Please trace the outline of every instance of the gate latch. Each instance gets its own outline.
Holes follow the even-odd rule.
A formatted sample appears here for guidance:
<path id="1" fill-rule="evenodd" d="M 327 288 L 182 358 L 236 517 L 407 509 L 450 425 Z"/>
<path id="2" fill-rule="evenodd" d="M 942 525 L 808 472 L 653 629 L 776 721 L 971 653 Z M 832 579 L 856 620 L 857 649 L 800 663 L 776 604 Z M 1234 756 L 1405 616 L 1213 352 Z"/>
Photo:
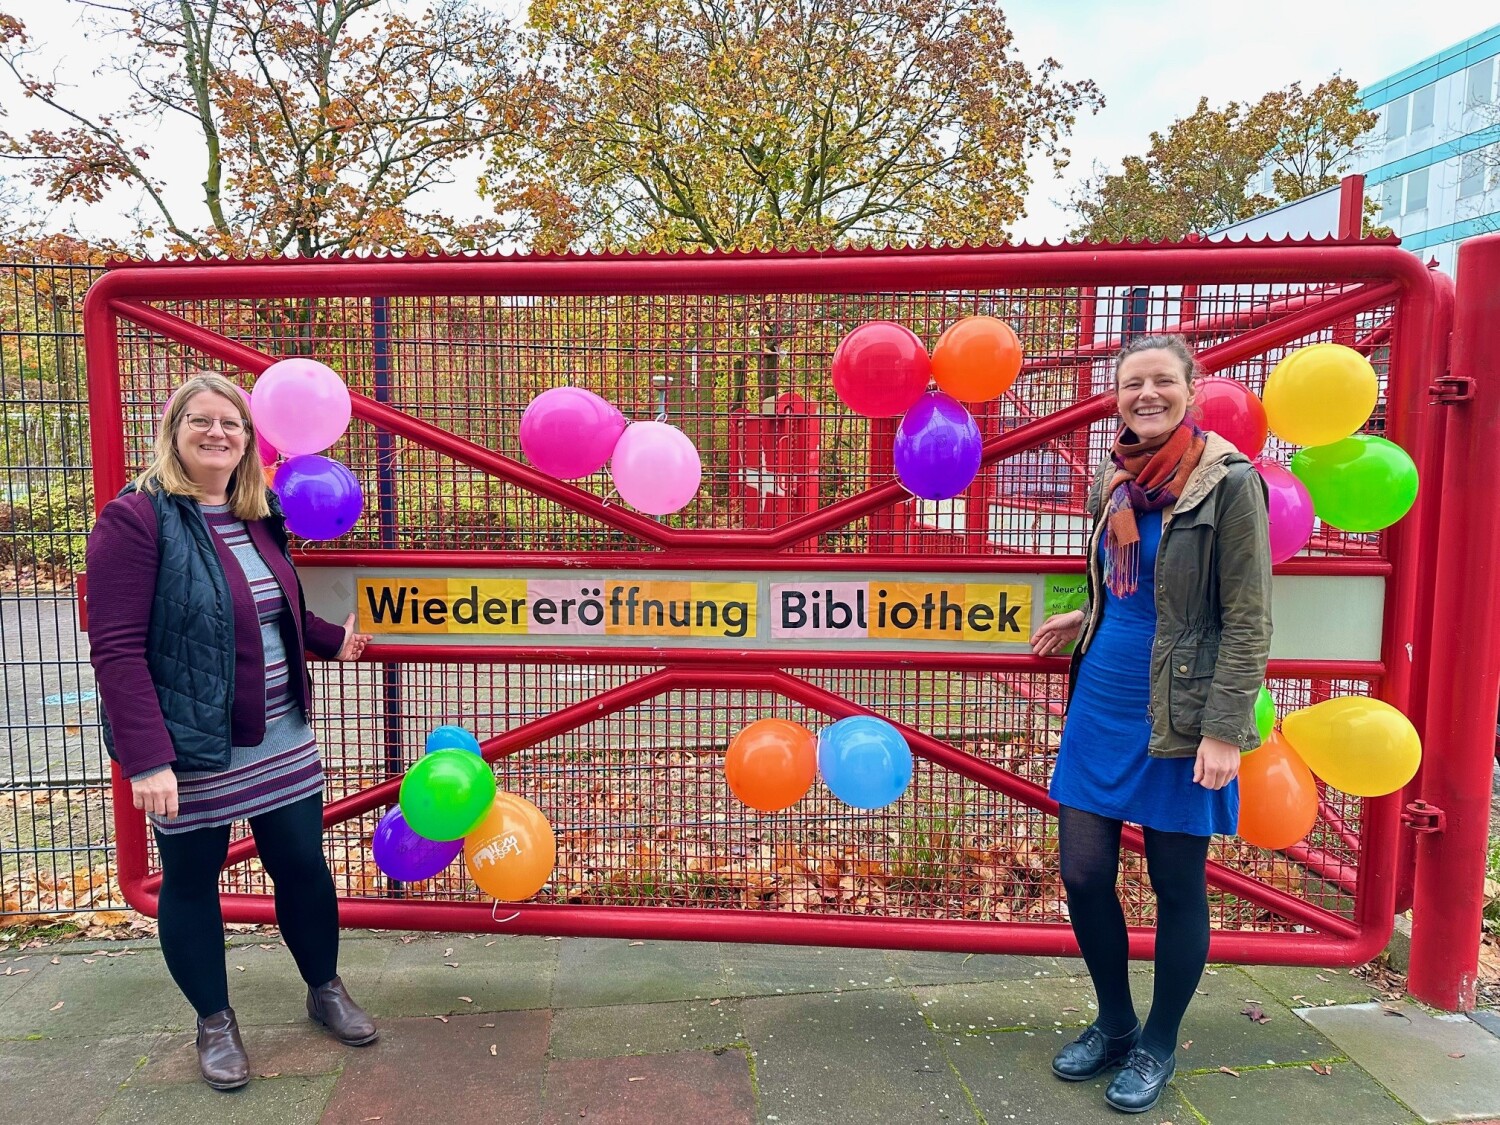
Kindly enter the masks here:
<path id="1" fill-rule="evenodd" d="M 1444 810 L 1419 799 L 1406 805 L 1401 817 L 1402 823 L 1415 832 L 1422 834 L 1443 832 L 1447 826 Z"/>
<path id="2" fill-rule="evenodd" d="M 1474 398 L 1475 382 L 1473 377 L 1449 374 L 1437 378 L 1429 387 L 1429 395 L 1433 404 L 1451 405 L 1469 401 Z"/>

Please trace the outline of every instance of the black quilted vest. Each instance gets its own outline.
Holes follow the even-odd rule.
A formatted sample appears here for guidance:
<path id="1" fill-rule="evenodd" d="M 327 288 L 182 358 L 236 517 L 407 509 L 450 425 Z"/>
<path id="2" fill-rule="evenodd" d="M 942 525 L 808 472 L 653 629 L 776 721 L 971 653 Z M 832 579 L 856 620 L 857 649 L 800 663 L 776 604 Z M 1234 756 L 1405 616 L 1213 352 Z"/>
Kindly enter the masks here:
<path id="1" fill-rule="evenodd" d="M 159 564 L 146 644 L 146 659 L 167 729 L 177 756 L 172 768 L 179 771 L 224 770 L 230 763 L 235 662 L 232 595 L 209 528 L 194 501 L 159 489 L 148 493 L 155 511 L 158 531 Z M 112 747 L 113 737 L 105 723 L 105 740 Z"/>

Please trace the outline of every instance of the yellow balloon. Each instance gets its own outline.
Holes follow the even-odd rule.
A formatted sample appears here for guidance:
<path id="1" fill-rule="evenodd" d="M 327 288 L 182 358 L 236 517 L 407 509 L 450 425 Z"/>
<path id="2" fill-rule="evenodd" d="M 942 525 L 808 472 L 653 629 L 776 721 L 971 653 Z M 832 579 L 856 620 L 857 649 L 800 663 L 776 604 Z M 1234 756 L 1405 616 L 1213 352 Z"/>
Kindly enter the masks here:
<path id="1" fill-rule="evenodd" d="M 1403 787 L 1414 775 L 1421 761 L 1420 739 L 1413 725 L 1399 710 L 1380 700 L 1364 697 L 1337 697 L 1291 713 L 1282 719 L 1282 734 L 1314 774 L 1333 787 L 1353 795 L 1369 797 L 1387 795 Z"/>
<path id="2" fill-rule="evenodd" d="M 1359 431 L 1370 417 L 1378 398 L 1378 381 L 1371 364 L 1361 353 L 1340 344 L 1319 343 L 1297 349 L 1279 362 L 1268 378 L 1261 396 L 1271 431 L 1287 442 L 1305 446 L 1321 446 L 1340 441 Z"/>

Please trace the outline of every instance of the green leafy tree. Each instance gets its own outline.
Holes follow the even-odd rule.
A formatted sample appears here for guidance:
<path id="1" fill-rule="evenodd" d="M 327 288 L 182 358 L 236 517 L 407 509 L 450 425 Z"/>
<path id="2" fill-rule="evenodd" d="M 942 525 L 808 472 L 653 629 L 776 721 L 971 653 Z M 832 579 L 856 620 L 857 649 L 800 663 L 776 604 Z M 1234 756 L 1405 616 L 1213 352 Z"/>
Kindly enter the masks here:
<path id="1" fill-rule="evenodd" d="M 1026 162 L 1039 154 L 1061 169 L 1069 155 L 1063 143 L 1079 113 L 1096 111 L 1103 101 L 1092 81 L 1061 81 L 1053 58 L 1031 66 L 1021 60 L 997 0 L 533 0 L 527 51 L 547 83 L 545 126 L 532 138 L 500 137 L 485 185 L 500 209 L 523 215 L 537 248 L 752 248 L 926 240 L 1003 240 L 1031 184 Z"/>
<path id="2" fill-rule="evenodd" d="M 1175 240 L 1192 233 L 1203 233 L 1335 185 L 1360 151 L 1361 137 L 1373 127 L 1379 115 L 1362 107 L 1356 82 L 1335 76 L 1306 93 L 1299 82 L 1267 94 L 1254 104 L 1234 102 L 1217 109 L 1202 97 L 1193 113 L 1172 123 L 1165 133 L 1153 132 L 1147 154 L 1127 156 L 1119 172 L 1098 168 L 1074 195 L 1071 206 L 1079 221 L 1072 234 L 1098 240 L 1152 239 Z M 1271 193 L 1254 190 L 1266 169 L 1271 175 Z"/>

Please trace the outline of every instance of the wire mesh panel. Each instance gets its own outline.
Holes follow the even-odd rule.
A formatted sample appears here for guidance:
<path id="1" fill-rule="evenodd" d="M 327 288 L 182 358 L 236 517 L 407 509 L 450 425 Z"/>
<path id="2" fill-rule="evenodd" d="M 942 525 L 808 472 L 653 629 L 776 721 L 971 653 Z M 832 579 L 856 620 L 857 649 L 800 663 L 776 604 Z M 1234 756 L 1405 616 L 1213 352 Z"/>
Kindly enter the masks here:
<path id="1" fill-rule="evenodd" d="M 85 291 L 103 271 L 93 267 L 50 263 L 0 262 L 0 634 L 6 707 L 4 759 L 0 761 L 0 923 L 12 915 L 57 914 L 123 904 L 112 876 L 109 767 L 97 737 L 97 713 L 86 638 L 79 630 L 74 580 L 94 511 L 80 313 Z"/>
<path id="2" fill-rule="evenodd" d="M 322 568 L 574 573 L 908 571 L 1081 574 L 1087 534 L 1083 493 L 1114 437 L 1112 354 L 1141 332 L 1184 332 L 1209 373 L 1232 376 L 1258 392 L 1278 359 L 1306 343 L 1334 340 L 1360 349 L 1379 372 L 1383 397 L 1367 429 L 1387 433 L 1397 346 L 1406 348 L 1401 379 L 1420 385 L 1426 342 L 1400 328 L 1426 290 L 1392 247 L 1221 247 L 1192 250 L 865 252 L 808 257 L 547 259 L 154 266 L 117 271 L 91 300 L 95 427 L 121 424 L 96 468 L 101 489 L 140 468 L 170 389 L 195 369 L 223 370 L 246 383 L 273 358 L 307 354 L 335 367 L 357 395 L 354 424 L 331 453 L 356 471 L 368 501 L 364 521 L 336 543 L 301 545 L 305 576 Z M 377 642 L 368 664 L 319 669 L 317 727 L 329 775 L 330 848 L 342 892 L 369 917 L 484 928 L 488 914 L 422 910 L 484 904 L 459 865 L 421 885 L 392 884 L 375 868 L 368 844 L 376 821 L 434 725 L 459 722 L 478 733 L 504 787 L 536 802 L 557 832 L 558 865 L 536 901 L 514 911 L 517 928 L 572 932 L 634 929 L 687 919 L 750 918 L 758 936 L 791 941 L 777 920 L 793 916 L 920 924 L 887 936 L 906 945 L 943 944 L 944 926 L 984 923 L 998 948 L 1068 947 L 1053 811 L 1044 793 L 1061 732 L 1066 667 L 1015 647 L 968 655 L 897 646 L 852 651 L 654 647 L 640 642 L 508 649 L 470 637 L 463 646 Z M 953 501 L 923 502 L 891 487 L 891 421 L 857 416 L 832 394 L 829 363 L 842 336 L 872 319 L 899 321 L 931 345 L 953 321 L 979 313 L 1007 320 L 1022 341 L 1026 366 L 1011 392 L 975 409 L 988 452 L 975 484 Z M 1316 830 L 1298 847 L 1273 854 L 1228 837 L 1215 843 L 1211 875 L 1216 930 L 1262 941 L 1257 956 L 1333 956 L 1361 937 L 1372 916 L 1363 842 L 1392 825 L 1385 805 L 1327 792 Z M 539 392 L 562 383 L 594 390 L 634 419 L 665 418 L 690 436 L 703 459 L 703 487 L 683 511 L 648 523 L 624 509 L 606 470 L 566 488 L 538 485 L 517 440 L 521 413 Z M 876 812 L 846 807 L 821 786 L 785 813 L 757 814 L 732 798 L 722 771 L 725 747 L 752 720 L 779 716 L 814 728 L 866 709 L 899 724 L 917 750 L 917 773 L 902 799 Z M 1325 693 L 1389 692 L 1382 659 L 1273 661 L 1271 687 L 1283 712 Z M 1358 536 L 1322 527 L 1289 574 L 1378 576 L 1399 586 L 1398 533 Z M 1131 923 L 1149 925 L 1155 909 L 1133 835 L 1121 880 Z M 156 878 L 143 833 L 127 883 L 149 906 Z M 265 894 L 254 860 L 226 872 L 226 891 Z M 1296 953 L 1291 935 L 1326 937 Z M 834 927 L 818 937 L 870 943 Z M 247 918 L 266 908 L 234 899 Z"/>

